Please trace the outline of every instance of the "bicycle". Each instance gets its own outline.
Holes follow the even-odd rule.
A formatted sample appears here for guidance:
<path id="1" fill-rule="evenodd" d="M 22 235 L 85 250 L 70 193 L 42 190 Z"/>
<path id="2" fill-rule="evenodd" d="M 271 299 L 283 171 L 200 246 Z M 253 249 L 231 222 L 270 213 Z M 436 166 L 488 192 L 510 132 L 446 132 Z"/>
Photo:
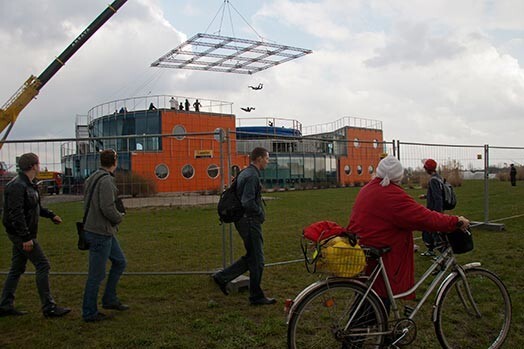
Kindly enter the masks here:
<path id="1" fill-rule="evenodd" d="M 454 249 L 447 234 L 442 234 L 442 243 L 439 255 L 411 289 L 401 294 L 393 294 L 385 269 L 382 256 L 390 251 L 389 247 L 379 248 L 363 247 L 368 262 L 375 261 L 377 266 L 367 276 L 361 275 L 351 278 L 329 276 L 308 286 L 293 300 L 286 303 L 288 330 L 288 348 L 293 349 L 322 348 L 397 348 L 411 344 L 416 338 L 416 327 L 415 316 L 434 290 L 438 287 L 433 305 L 432 319 L 438 341 L 443 348 L 500 348 L 508 334 L 511 322 L 511 299 L 506 287 L 496 274 L 484 268 L 477 262 L 459 265 L 456 260 Z M 430 277 L 434 277 L 428 288 L 414 307 L 405 307 L 402 316 L 396 301 L 413 293 Z M 393 316 L 393 321 L 388 321 L 388 314 L 383 301 L 371 288 L 380 275 L 384 279 Z"/>

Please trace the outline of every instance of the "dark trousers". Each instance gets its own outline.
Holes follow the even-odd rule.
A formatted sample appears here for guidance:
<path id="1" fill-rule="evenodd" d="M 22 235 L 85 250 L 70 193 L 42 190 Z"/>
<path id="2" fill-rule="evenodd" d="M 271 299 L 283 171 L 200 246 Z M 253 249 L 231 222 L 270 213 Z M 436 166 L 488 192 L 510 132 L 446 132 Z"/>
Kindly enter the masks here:
<path id="1" fill-rule="evenodd" d="M 243 240 L 246 254 L 224 270 L 216 274 L 216 277 L 223 282 L 227 283 L 246 272 L 249 271 L 250 283 L 249 282 L 250 298 L 251 301 L 257 300 L 263 298 L 264 294 L 260 286 L 264 267 L 264 258 L 263 245 L 262 228 L 261 224 L 256 222 L 250 218 L 244 217 L 234 224 L 236 228 Z"/>
<path id="2" fill-rule="evenodd" d="M 55 302 L 50 292 L 49 275 L 50 266 L 49 262 L 37 240 L 33 239 L 33 249 L 29 252 L 24 251 L 21 243 L 17 243 L 13 242 L 12 253 L 11 266 L 4 285 L 0 302 L 0 309 L 5 310 L 13 309 L 14 305 L 15 294 L 20 277 L 26 270 L 27 259 L 34 265 L 36 272 L 36 283 L 43 311 L 48 310 L 55 306 Z"/>
<path id="3" fill-rule="evenodd" d="M 424 243 L 428 250 L 433 251 L 435 247 L 436 244 L 435 239 L 435 235 L 437 235 L 433 232 L 422 231 L 422 238 Z"/>
<path id="4" fill-rule="evenodd" d="M 510 178 L 511 184 L 512 186 L 516 186 L 516 178 L 515 176 L 511 176 Z"/>

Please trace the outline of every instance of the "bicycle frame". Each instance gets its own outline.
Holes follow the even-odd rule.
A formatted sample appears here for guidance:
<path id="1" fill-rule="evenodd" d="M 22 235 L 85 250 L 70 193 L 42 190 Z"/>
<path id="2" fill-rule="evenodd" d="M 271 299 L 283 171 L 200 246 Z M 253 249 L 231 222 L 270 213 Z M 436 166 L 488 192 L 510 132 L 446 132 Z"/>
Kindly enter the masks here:
<path id="1" fill-rule="evenodd" d="M 413 293 L 429 278 L 433 275 L 434 271 L 440 268 L 440 271 L 435 275 L 430 285 L 407 318 L 412 320 L 434 290 L 439 285 L 436 300 L 440 299 L 440 295 L 441 291 L 444 287 L 457 273 L 466 281 L 466 278 L 463 270 L 475 267 L 479 267 L 482 263 L 476 262 L 467 264 L 463 266 L 458 264 L 450 246 L 442 251 L 442 252 L 419 279 L 411 289 L 399 294 L 393 294 L 383 261 L 382 257 L 379 257 L 377 266 L 370 275 L 367 284 L 370 290 L 380 274 L 384 281 L 389 299 L 391 303 L 391 309 L 395 320 L 401 319 L 400 311 L 395 300 L 403 298 Z M 473 299 L 468 286 L 467 289 L 467 299 L 472 300 Z M 352 319 L 351 318 L 345 328 L 347 329 Z M 358 309 L 361 304 L 356 308 Z"/>

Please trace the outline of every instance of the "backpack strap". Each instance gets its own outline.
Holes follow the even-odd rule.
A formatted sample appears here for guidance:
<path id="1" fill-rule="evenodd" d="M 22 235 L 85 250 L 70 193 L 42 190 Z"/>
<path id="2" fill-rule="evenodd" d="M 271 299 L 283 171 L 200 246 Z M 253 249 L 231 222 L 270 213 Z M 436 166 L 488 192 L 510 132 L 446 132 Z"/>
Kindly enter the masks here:
<path id="1" fill-rule="evenodd" d="M 104 173 L 94 180 L 93 187 L 92 187 L 90 192 L 88 196 L 88 201 L 87 199 L 88 204 L 84 214 L 83 221 L 84 225 L 88 214 L 91 203 L 92 197 L 94 193 L 96 186 L 96 185 L 102 177 L 109 175 L 108 173 Z"/>

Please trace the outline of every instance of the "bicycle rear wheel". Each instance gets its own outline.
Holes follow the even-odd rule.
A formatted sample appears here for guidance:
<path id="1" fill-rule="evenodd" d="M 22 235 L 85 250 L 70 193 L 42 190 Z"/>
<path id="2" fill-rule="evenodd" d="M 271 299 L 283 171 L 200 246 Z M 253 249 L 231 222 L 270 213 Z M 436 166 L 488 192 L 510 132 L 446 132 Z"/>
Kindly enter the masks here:
<path id="1" fill-rule="evenodd" d="M 493 272 L 480 268 L 465 269 L 466 280 L 471 291 L 472 297 L 478 311 L 476 311 L 466 292 L 466 282 L 457 274 L 442 291 L 440 298 L 437 302 L 435 328 L 438 339 L 443 348 L 452 348 L 456 349 L 463 348 L 500 348 L 506 338 L 509 331 L 511 320 L 511 302 L 509 294 L 504 284 Z"/>
<path id="2" fill-rule="evenodd" d="M 383 335 L 387 328 L 387 316 L 381 300 L 372 293 L 368 294 L 347 330 L 344 329 L 367 288 L 350 280 L 341 280 L 333 282 L 327 282 L 322 286 L 313 290 L 297 305 L 290 319 L 288 329 L 288 348 L 292 349 L 327 348 L 340 348 L 344 349 L 357 348 L 379 348 L 383 341 Z"/>

